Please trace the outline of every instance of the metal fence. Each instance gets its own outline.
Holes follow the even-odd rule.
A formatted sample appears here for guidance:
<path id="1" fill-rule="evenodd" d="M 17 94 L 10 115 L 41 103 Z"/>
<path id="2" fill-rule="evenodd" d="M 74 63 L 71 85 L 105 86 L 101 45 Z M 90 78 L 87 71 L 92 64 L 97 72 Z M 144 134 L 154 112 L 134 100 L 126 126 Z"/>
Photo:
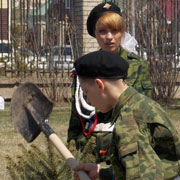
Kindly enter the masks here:
<path id="1" fill-rule="evenodd" d="M 71 25 L 73 13 L 72 12 L 73 9 L 71 0 L 53 1 L 55 0 L 18 0 L 0 0 L 0 58 L 1 74 L 7 75 L 7 73 L 11 74 L 11 77 L 24 76 L 34 73 L 38 74 L 41 73 L 58 71 L 59 72 L 67 72 L 71 67 L 72 69 L 73 57 L 74 57 L 72 45 L 73 41 L 73 35 Z"/>
<path id="2" fill-rule="evenodd" d="M 0 50 L 1 74 L 9 72 L 13 75 L 17 76 L 21 73 L 43 72 L 55 70 L 68 70 L 72 65 L 72 61 L 75 53 L 73 45 L 75 35 L 72 30 L 73 8 L 73 4 L 72 0 L 60 0 L 56 1 L 52 0 L 18 0 L 0 0 Z M 180 0 L 111 0 L 119 5 L 126 20 L 127 27 L 127 31 L 131 33 L 138 41 L 138 47 L 139 54 L 149 59 L 150 58 L 164 54 L 168 56 L 173 55 L 179 56 L 180 46 L 180 25 L 179 21 L 180 7 Z M 3 4 L 7 4 L 4 8 Z M 64 65 L 62 61 L 65 61 Z"/>
<path id="3" fill-rule="evenodd" d="M 66 78 L 70 71 L 73 65 L 74 57 L 77 57 L 77 50 L 75 41 L 77 32 L 73 28 L 73 17 L 76 16 L 73 5 L 76 1 L 70 0 L 0 0 L 0 75 L 11 77 L 21 77 L 34 76 L 39 77 L 46 74 L 53 74 L 52 77 L 55 78 L 54 73 Z M 159 81 L 170 81 L 170 88 L 176 80 L 179 72 L 180 66 L 180 0 L 108 0 L 117 4 L 121 9 L 126 22 L 127 31 L 137 39 L 138 43 L 137 49 L 139 54 L 145 58 L 149 64 L 152 77 L 152 81 L 156 83 L 156 88 Z"/>

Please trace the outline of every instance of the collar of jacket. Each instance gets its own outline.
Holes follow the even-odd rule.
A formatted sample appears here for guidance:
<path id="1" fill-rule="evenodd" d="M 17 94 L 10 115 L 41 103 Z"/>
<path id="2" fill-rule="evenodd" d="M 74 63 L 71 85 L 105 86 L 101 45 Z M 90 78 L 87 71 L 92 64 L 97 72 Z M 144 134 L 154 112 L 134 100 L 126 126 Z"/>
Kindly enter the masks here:
<path id="1" fill-rule="evenodd" d="M 131 97 L 138 93 L 134 88 L 129 86 L 120 96 L 115 107 L 113 108 L 112 113 L 112 119 L 111 123 L 114 124 L 114 123 L 118 117 L 120 113 L 120 109 L 124 106 Z"/>
<path id="2" fill-rule="evenodd" d="M 127 51 L 121 47 L 120 46 L 119 53 L 120 57 L 121 57 L 127 60 L 134 59 L 143 59 L 141 57 L 133 53 Z"/>

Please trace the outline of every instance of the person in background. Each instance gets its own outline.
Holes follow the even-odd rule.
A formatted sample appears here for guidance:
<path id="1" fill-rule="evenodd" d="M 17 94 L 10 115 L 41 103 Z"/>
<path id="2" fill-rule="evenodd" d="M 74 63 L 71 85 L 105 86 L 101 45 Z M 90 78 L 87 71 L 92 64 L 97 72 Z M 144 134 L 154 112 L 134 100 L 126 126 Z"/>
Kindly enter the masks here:
<path id="1" fill-rule="evenodd" d="M 130 36 L 125 30 L 125 24 L 124 19 L 122 16 L 120 8 L 113 3 L 107 2 L 109 3 L 102 3 L 93 8 L 88 17 L 87 22 L 87 30 L 89 34 L 96 39 L 100 47 L 100 51 L 104 50 L 112 52 L 123 58 L 128 62 L 129 66 L 127 80 L 127 84 L 134 87 L 137 91 L 147 96 L 151 97 L 152 93 L 152 85 L 150 79 L 150 75 L 148 69 L 148 65 L 146 61 L 137 54 L 135 47 L 137 43 L 134 37 Z M 73 79 L 72 106 L 71 115 L 69 123 L 68 134 L 68 138 L 67 140 L 69 145 L 76 143 L 76 148 L 82 152 L 86 146 L 88 142 L 92 142 L 92 144 L 99 144 L 94 149 L 92 146 L 92 153 L 96 163 L 104 162 L 105 171 L 101 171 L 101 179 L 108 179 L 107 171 L 111 173 L 111 168 L 108 167 L 110 163 L 109 157 L 107 153 L 107 149 L 111 143 L 113 127 L 110 126 L 111 119 L 110 119 L 112 111 L 104 113 L 96 111 L 94 107 L 87 104 L 83 97 L 82 91 L 79 85 L 78 77 Z M 112 179 L 112 173 L 109 174 L 110 179 Z M 111 64 L 111 60 L 107 63 Z"/>
<path id="2" fill-rule="evenodd" d="M 103 113 L 112 112 L 110 119 L 111 126 L 114 126 L 112 134 L 111 144 L 108 149 L 108 153 L 112 166 L 113 173 L 116 180 L 128 180 L 132 179 L 141 180 L 167 180 L 180 179 L 180 152 L 180 140 L 174 127 L 162 107 L 150 98 L 138 92 L 132 87 L 127 85 L 126 81 L 129 64 L 117 54 L 103 50 L 93 52 L 79 58 L 74 62 L 75 71 L 74 75 L 79 76 L 80 85 L 88 100 L 96 109 Z M 76 172 L 80 170 L 86 171 L 92 180 L 98 179 L 101 168 L 100 164 L 90 163 L 85 163 L 75 168 L 75 180 L 80 180 Z"/>

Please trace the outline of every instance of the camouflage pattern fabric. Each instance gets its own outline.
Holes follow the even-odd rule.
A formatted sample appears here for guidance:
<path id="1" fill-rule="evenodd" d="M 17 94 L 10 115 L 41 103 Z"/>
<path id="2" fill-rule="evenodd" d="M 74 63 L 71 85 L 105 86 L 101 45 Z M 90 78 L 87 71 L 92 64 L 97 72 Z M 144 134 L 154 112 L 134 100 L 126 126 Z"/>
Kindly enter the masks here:
<path id="1" fill-rule="evenodd" d="M 152 84 L 150 80 L 150 76 L 148 66 L 147 61 L 137 55 L 133 54 L 135 53 L 130 53 L 121 48 L 119 54 L 122 57 L 129 63 L 128 75 L 127 80 L 127 84 L 130 86 L 134 87 L 138 92 L 150 97 L 152 97 Z"/>
<path id="2" fill-rule="evenodd" d="M 95 153 L 93 153 L 96 158 L 96 162 L 98 163 L 106 161 L 109 162 L 109 155 L 105 153 L 106 154 L 100 154 L 100 151 L 104 150 L 104 151 L 108 149 L 109 145 L 111 142 L 112 133 L 102 132 L 98 133 L 94 133 L 89 137 L 84 136 L 82 129 L 81 123 L 78 116 L 75 106 L 75 96 L 74 98 L 76 83 L 76 78 L 73 79 L 72 90 L 72 107 L 70 120 L 69 124 L 68 135 L 68 142 L 69 144 L 71 140 L 75 140 L 77 149 L 83 151 L 88 141 L 92 138 L 96 140 L 97 145 L 93 152 Z M 150 75 L 148 70 L 148 66 L 146 61 L 140 57 L 121 48 L 119 52 L 119 55 L 128 61 L 129 65 L 128 75 L 127 80 L 127 84 L 133 86 L 139 92 L 151 97 L 152 93 L 152 85 L 150 79 Z M 98 119 L 98 123 L 107 123 L 111 121 L 111 118 L 112 112 L 109 112 L 105 114 L 98 112 L 97 111 Z M 104 145 L 103 142 L 107 142 Z"/>
<path id="3" fill-rule="evenodd" d="M 165 112 L 158 103 L 147 97 L 139 93 L 132 87 L 128 87 L 123 93 L 120 97 L 116 106 L 113 110 L 111 119 L 115 126 L 113 133 L 112 144 L 110 151 L 111 151 L 112 166 L 116 179 L 124 179 L 128 180 L 133 179 L 149 180 L 151 179 L 164 180 L 168 180 L 177 177 L 180 172 L 179 159 L 180 161 L 180 141 L 175 130 L 167 116 Z"/>
<path id="4" fill-rule="evenodd" d="M 148 66 L 146 61 L 140 57 L 132 53 L 130 53 L 125 50 L 121 48 L 119 52 L 119 55 L 128 61 L 129 65 L 128 75 L 127 80 L 127 84 L 133 86 L 137 91 L 150 97 L 152 96 L 152 85 L 150 79 L 150 75 L 148 70 Z M 74 98 L 76 83 L 76 78 L 73 79 L 72 88 L 72 107 L 70 120 L 69 124 L 68 135 L 68 142 L 72 139 L 78 140 L 77 139 L 80 134 L 82 134 L 82 129 L 80 121 L 78 117 L 75 105 L 75 96 Z M 99 116 L 98 115 L 98 120 L 100 123 L 103 118 L 103 121 L 101 122 L 109 122 L 108 115 L 109 117 L 108 113 L 103 115 L 101 112 Z"/>

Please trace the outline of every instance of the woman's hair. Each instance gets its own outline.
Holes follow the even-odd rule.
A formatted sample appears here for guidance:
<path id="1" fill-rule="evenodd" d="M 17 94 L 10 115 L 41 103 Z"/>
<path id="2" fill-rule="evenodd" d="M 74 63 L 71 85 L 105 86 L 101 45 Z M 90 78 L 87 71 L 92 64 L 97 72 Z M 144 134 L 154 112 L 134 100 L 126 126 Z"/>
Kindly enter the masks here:
<path id="1" fill-rule="evenodd" d="M 116 13 L 111 12 L 107 12 L 105 13 L 99 18 L 97 22 L 101 23 L 109 28 L 113 29 L 118 30 L 123 33 L 125 33 L 125 25 L 124 18 L 118 14 Z"/>

